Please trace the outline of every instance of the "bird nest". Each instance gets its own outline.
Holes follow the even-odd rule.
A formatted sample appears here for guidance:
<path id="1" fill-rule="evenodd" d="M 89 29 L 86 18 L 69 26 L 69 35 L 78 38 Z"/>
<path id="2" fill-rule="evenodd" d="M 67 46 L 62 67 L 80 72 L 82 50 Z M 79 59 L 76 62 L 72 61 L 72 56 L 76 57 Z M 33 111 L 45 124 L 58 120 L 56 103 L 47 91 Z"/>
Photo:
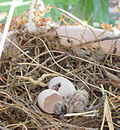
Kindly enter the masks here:
<path id="1" fill-rule="evenodd" d="M 119 126 L 119 122 L 120 114 L 119 110 L 120 102 L 120 79 L 119 81 L 120 75 L 120 57 L 113 54 L 105 54 L 101 48 L 95 49 L 90 46 L 86 48 L 72 47 L 68 47 L 61 45 L 61 41 L 59 37 L 56 32 L 56 28 L 51 28 L 47 30 L 36 32 L 38 33 L 31 33 L 26 30 L 23 25 L 26 22 L 23 16 L 21 16 L 14 18 L 10 27 L 15 30 L 16 45 L 13 41 L 8 45 L 1 58 L 0 69 L 0 121 L 0 126 L 5 128 L 16 129 L 46 129 L 54 130 L 61 129 L 78 129 L 83 128 L 87 130 L 91 129 L 107 128 L 111 125 L 111 121 L 112 121 L 116 130 Z M 80 89 L 85 88 L 89 93 L 89 102 L 88 107 L 97 104 L 101 101 L 102 95 L 102 90 L 106 90 L 107 94 L 107 97 L 99 107 L 93 110 L 88 113 L 85 112 L 81 114 L 74 116 L 70 115 L 64 119 L 67 120 L 64 122 L 58 117 L 54 115 L 45 113 L 40 109 L 38 105 L 37 100 L 38 95 L 42 90 L 47 89 L 50 79 L 57 76 L 62 76 L 70 80 L 75 85 L 76 89 Z M 104 121 L 105 116 L 107 120 Z"/>

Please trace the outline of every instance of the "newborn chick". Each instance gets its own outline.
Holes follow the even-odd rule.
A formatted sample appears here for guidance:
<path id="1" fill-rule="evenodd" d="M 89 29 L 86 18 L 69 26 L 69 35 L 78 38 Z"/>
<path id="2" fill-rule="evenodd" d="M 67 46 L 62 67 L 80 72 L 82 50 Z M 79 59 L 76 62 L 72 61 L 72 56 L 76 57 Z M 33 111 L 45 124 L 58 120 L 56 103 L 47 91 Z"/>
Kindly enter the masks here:
<path id="1" fill-rule="evenodd" d="M 68 108 L 66 103 L 63 101 L 61 101 L 59 102 L 54 105 L 53 112 L 56 116 L 57 114 L 63 122 L 67 122 L 66 121 L 64 117 L 65 114 L 67 114 L 67 108 Z"/>
<path id="2" fill-rule="evenodd" d="M 58 102 L 54 105 L 53 112 L 55 115 L 62 115 L 67 114 L 67 110 L 68 112 L 67 107 L 67 103 L 66 105 L 65 101 L 60 101 Z"/>
<path id="3" fill-rule="evenodd" d="M 71 113 L 78 113 L 91 110 L 94 109 L 95 109 L 102 105 L 104 101 L 107 94 L 106 91 L 98 104 L 89 108 L 86 107 L 88 103 L 89 95 L 87 91 L 85 90 L 78 90 L 76 91 L 71 95 L 65 98 L 66 97 L 63 97 L 63 101 L 61 101 L 57 103 L 54 105 L 54 109 L 53 110 L 54 114 L 59 115 L 60 115 L 64 116 L 64 114 Z"/>
<path id="4" fill-rule="evenodd" d="M 71 113 L 84 112 L 88 102 L 89 95 L 87 91 L 85 90 L 77 90 L 77 91 L 73 93 L 73 94 L 66 98 L 67 106 L 68 106 L 67 111 L 67 113 Z"/>
<path id="5" fill-rule="evenodd" d="M 71 95 L 65 98 L 63 96 L 63 101 L 61 101 L 55 104 L 53 109 L 53 113 L 57 115 L 63 115 L 69 113 L 73 113 L 77 112 L 75 113 L 80 112 L 84 112 L 88 102 L 89 95 L 87 91 L 85 90 L 78 90 Z"/>

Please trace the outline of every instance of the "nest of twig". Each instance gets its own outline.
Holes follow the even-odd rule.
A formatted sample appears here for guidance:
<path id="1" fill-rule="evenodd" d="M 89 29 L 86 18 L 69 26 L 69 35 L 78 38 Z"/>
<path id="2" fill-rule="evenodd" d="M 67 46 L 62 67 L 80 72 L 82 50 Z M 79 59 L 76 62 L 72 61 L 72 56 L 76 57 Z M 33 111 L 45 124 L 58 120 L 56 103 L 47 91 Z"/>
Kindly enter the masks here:
<path id="1" fill-rule="evenodd" d="M 101 89 L 101 84 L 107 92 L 107 96 L 109 103 L 108 110 L 110 106 L 112 120 L 116 129 L 119 127 L 120 111 L 119 113 L 120 99 L 120 84 L 119 86 L 120 80 L 119 81 L 120 75 L 120 57 L 112 54 L 105 54 L 99 47 L 97 50 L 90 47 L 90 46 L 85 49 L 76 47 L 66 47 L 61 44 L 59 37 L 56 33 L 52 33 L 55 35 L 51 35 L 51 31 L 57 32 L 53 28 L 45 31 L 32 34 L 24 30 L 23 23 L 19 22 L 15 29 L 17 31 L 16 34 L 18 45 L 11 44 L 8 49 L 2 56 L 0 66 L 0 104 L 0 126 L 5 128 L 16 129 L 54 129 L 79 129 L 85 127 L 86 129 L 101 128 L 104 116 L 104 104 L 97 108 L 98 112 L 97 114 L 93 113 L 92 114 L 72 117 L 67 117 L 66 119 L 67 123 L 63 122 L 57 117 L 53 115 L 47 114 L 40 110 L 37 103 L 37 97 L 39 93 L 43 90 L 47 88 L 47 85 L 51 78 L 58 76 L 62 76 L 67 78 L 73 82 L 77 89 L 85 88 L 89 92 L 90 96 L 89 107 L 93 104 L 97 104 L 100 100 L 102 96 Z M 104 129 L 109 127 L 106 120 L 104 124 Z M 24 21 L 23 17 L 20 18 Z M 13 21 L 16 22 L 15 18 Z"/>

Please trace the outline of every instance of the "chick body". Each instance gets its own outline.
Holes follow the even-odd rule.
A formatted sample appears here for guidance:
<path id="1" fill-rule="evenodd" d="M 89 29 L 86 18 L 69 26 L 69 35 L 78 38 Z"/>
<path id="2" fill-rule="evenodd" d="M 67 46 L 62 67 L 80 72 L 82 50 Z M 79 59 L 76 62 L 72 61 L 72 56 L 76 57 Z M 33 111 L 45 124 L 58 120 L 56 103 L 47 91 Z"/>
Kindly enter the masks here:
<path id="1" fill-rule="evenodd" d="M 69 113 L 74 113 L 83 112 L 85 111 L 85 107 L 87 106 L 89 95 L 87 91 L 85 90 L 77 90 L 77 91 L 70 95 L 70 96 L 63 98 L 63 100 L 58 102 L 54 105 L 54 109 L 53 110 L 54 114 L 59 115 Z"/>
<path id="2" fill-rule="evenodd" d="M 77 90 L 77 91 L 73 93 L 73 94 L 66 98 L 67 105 L 68 107 L 68 111 L 66 112 L 71 113 L 84 112 L 86 106 L 87 106 L 89 95 L 87 91 L 85 90 Z"/>

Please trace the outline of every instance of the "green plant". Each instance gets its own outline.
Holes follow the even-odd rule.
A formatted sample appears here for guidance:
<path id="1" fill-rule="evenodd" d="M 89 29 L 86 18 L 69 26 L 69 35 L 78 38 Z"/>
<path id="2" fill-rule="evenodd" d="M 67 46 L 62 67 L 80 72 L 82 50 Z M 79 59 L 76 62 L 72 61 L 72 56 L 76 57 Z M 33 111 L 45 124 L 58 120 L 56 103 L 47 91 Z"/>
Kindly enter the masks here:
<path id="1" fill-rule="evenodd" d="M 68 10 L 68 8 L 71 4 L 72 7 L 71 12 L 73 14 L 84 21 L 88 22 L 87 21 L 89 20 L 89 24 L 93 25 L 93 22 L 96 22 L 101 23 L 101 20 L 105 22 L 105 23 L 109 23 L 109 9 L 108 11 L 109 5 L 109 0 L 73 0 L 75 1 L 71 0 L 44 0 L 42 1 L 46 4 L 44 5 L 50 5 L 52 6 L 61 8 L 65 10 Z M 60 11 L 59 11 L 55 9 L 51 9 L 51 12 L 47 13 L 46 16 L 47 18 L 48 16 L 51 17 L 54 21 L 58 22 L 59 18 L 58 18 L 60 14 Z M 20 14 L 24 11 L 28 9 L 29 5 L 24 5 L 19 7 L 18 7 L 15 9 L 14 16 L 16 16 Z M 0 12 L 8 12 L 10 7 L 10 5 L 6 5 L 8 6 L 0 6 Z M 7 0 L 3 1 L 4 0 L 0 1 L 0 3 L 9 1 L 11 0 Z M 31 1 L 29 0 L 23 0 L 24 2 L 27 1 Z"/>
<path id="2" fill-rule="evenodd" d="M 89 17 L 90 18 L 89 23 L 90 24 L 92 25 L 94 21 L 95 22 L 101 23 L 101 20 L 105 22 L 105 23 L 109 23 L 109 0 L 73 0 L 75 1 L 71 0 L 53 0 L 51 1 L 47 0 L 43 0 L 46 5 L 50 4 L 50 5 L 54 6 L 59 7 L 66 10 L 67 10 L 70 4 L 72 7 L 71 13 L 80 18 L 84 21 L 88 21 Z M 60 12 L 57 10 L 53 9 L 50 13 L 49 17 L 50 15 L 53 19 L 54 18 L 58 16 Z"/>

